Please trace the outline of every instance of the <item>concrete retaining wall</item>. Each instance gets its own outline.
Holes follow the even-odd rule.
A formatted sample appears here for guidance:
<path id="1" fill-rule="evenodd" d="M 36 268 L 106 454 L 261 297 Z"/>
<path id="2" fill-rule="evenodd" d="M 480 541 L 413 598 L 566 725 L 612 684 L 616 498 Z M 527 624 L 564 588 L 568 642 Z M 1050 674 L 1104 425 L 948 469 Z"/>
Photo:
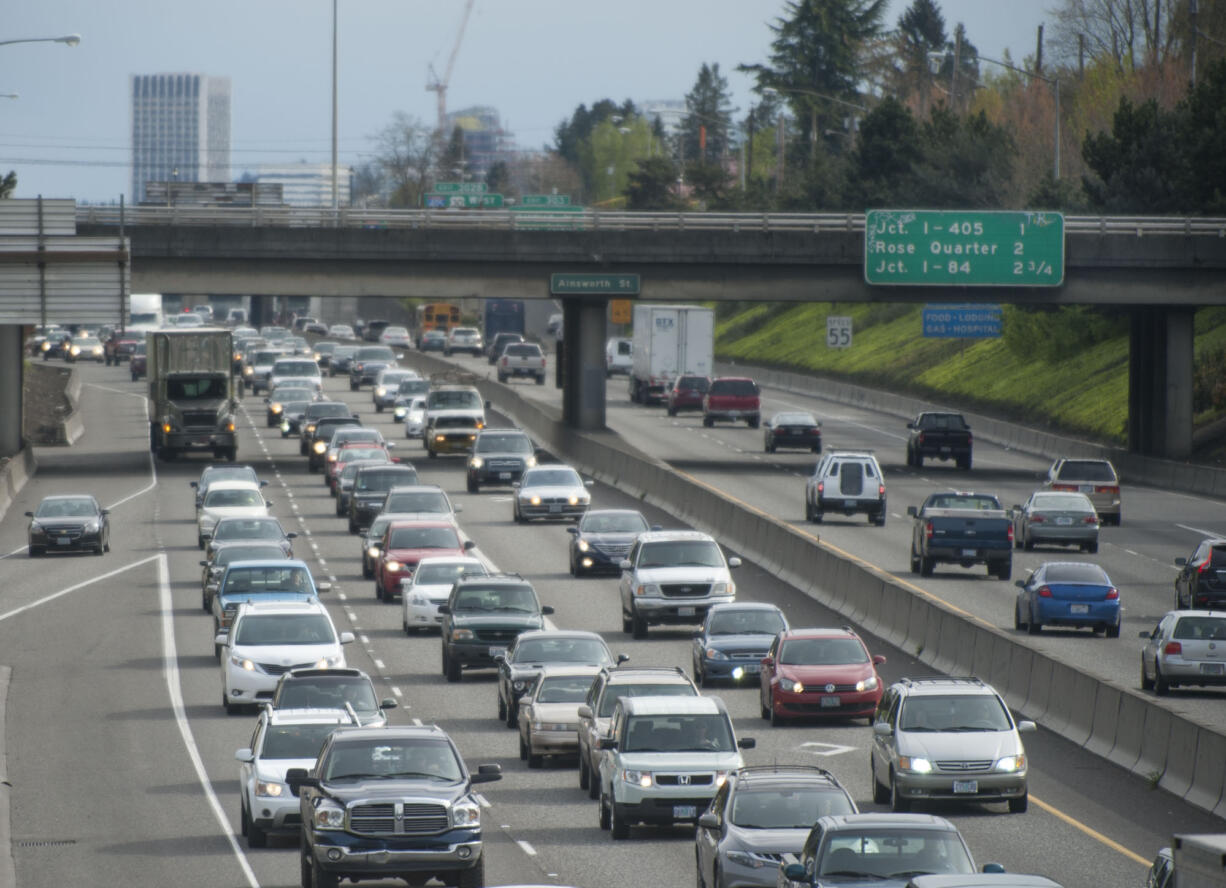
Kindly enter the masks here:
<path id="1" fill-rule="evenodd" d="M 1226 736 L 1190 721 L 1133 688 L 1083 675 L 986 622 L 944 604 L 921 590 L 821 541 L 818 536 L 788 525 L 634 449 L 613 432 L 578 432 L 562 425 L 559 410 L 525 400 L 510 387 L 487 380 L 476 381 L 483 396 L 553 452 L 606 483 L 663 509 L 705 531 L 836 611 L 944 673 L 979 675 L 997 688 L 1014 709 L 1089 750 L 1157 784 L 1194 805 L 1221 815 L 1226 813 Z M 452 368 L 449 364 L 414 352 L 410 361 L 428 373 Z"/>
<path id="2" fill-rule="evenodd" d="M 32 447 L 27 444 L 0 469 L 0 520 L 2 520 L 21 490 L 36 471 L 36 463 Z"/>

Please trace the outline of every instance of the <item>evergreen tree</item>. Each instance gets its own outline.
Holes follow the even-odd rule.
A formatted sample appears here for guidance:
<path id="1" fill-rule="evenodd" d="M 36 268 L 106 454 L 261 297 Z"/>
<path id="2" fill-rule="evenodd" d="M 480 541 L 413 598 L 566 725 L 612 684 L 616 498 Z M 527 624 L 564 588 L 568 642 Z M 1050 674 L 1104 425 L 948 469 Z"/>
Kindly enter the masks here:
<path id="1" fill-rule="evenodd" d="M 732 108 L 727 78 L 721 75 L 718 63 L 711 65 L 703 63 L 693 87 L 686 97 L 687 116 L 683 122 L 680 135 L 682 142 L 682 155 L 687 162 L 694 160 L 703 163 L 716 163 L 727 155 L 730 145 L 730 132 Z"/>

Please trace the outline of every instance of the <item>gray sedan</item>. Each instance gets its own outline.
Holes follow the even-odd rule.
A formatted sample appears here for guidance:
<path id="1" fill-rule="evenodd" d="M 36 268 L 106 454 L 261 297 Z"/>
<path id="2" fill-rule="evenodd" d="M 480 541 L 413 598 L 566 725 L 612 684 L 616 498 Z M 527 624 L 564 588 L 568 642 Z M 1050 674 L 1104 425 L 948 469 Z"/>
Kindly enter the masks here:
<path id="1" fill-rule="evenodd" d="M 1159 695 L 1166 695 L 1170 689 L 1183 685 L 1210 686 L 1226 685 L 1226 611 L 1192 610 L 1174 610 L 1165 614 L 1153 631 L 1140 631 L 1140 638 L 1148 639 L 1141 652 L 1141 685 L 1143 690 L 1152 690 Z"/>
<path id="2" fill-rule="evenodd" d="M 594 482 L 582 479 L 574 469 L 568 466 L 554 464 L 542 467 L 530 468 L 525 471 L 520 482 L 514 485 L 513 516 L 516 523 L 523 523 L 535 518 L 553 518 L 577 520 L 587 511 L 590 504 L 590 494 L 587 489 Z"/>
<path id="3" fill-rule="evenodd" d="M 1083 551 L 1097 553 L 1100 521 L 1094 506 L 1085 494 L 1074 492 L 1035 491 L 1024 505 L 1016 505 L 1010 510 L 1014 525 L 1014 544 L 1017 549 L 1031 550 L 1037 545 L 1077 546 Z"/>

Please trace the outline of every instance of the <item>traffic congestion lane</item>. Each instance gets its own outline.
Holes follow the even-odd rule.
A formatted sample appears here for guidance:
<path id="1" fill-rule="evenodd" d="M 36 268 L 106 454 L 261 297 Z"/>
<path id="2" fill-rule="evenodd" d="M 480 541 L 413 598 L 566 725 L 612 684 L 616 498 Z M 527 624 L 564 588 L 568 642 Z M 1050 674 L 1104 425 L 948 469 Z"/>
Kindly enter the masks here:
<path id="1" fill-rule="evenodd" d="M 763 415 L 782 410 L 809 409 L 823 420 L 824 447 L 874 449 L 885 473 L 889 511 L 886 528 L 872 528 L 860 517 L 829 516 L 820 526 L 803 521 L 804 480 L 812 470 L 813 456 L 802 453 L 762 453 L 762 432 L 726 423 L 705 429 L 696 413 L 669 418 L 663 409 L 642 407 L 621 399 L 616 381 L 611 381 L 607 424 L 640 449 L 887 571 L 1004 631 L 1013 632 L 1013 618 L 1017 589 L 1010 583 L 986 578 L 983 566 L 938 565 L 936 576 L 924 579 L 909 572 L 912 523 L 904 511 L 938 489 L 956 488 L 997 494 L 1005 507 L 1024 501 L 1039 486 L 1049 461 L 977 440 L 973 471 L 966 473 L 940 461 L 916 470 L 903 464 L 906 424 L 898 418 L 768 388 L 763 394 Z M 1088 632 L 1047 628 L 1039 637 L 1025 636 L 1025 643 L 1100 678 L 1139 684 L 1139 631 L 1151 629 L 1173 603 L 1174 557 L 1186 556 L 1202 537 L 1216 531 L 1221 504 L 1209 498 L 1125 485 L 1123 526 L 1102 528 L 1097 556 L 1055 547 L 1014 551 L 1014 581 L 1047 560 L 1088 560 L 1103 565 L 1120 591 L 1124 621 L 1119 639 L 1091 638 Z M 1162 703 L 1182 715 L 1226 732 L 1226 697 L 1214 690 L 1190 689 L 1173 694 Z M 519 395 L 557 405 L 557 389 L 519 385 Z M 480 374 L 480 367 L 461 357 L 457 362 Z"/>

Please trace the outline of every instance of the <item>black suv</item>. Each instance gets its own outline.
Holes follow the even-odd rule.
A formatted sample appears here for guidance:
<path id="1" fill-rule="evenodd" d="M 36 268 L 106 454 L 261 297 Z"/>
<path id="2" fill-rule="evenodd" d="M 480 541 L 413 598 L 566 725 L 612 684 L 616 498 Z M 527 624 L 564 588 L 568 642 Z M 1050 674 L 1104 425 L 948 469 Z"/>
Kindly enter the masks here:
<path id="1" fill-rule="evenodd" d="M 373 464 L 357 469 L 349 498 L 348 527 L 350 533 L 357 533 L 367 528 L 382 508 L 389 491 L 394 487 L 411 486 L 419 484 L 417 472 L 411 465 Z"/>
<path id="2" fill-rule="evenodd" d="M 326 463 L 326 453 L 329 448 L 332 436 L 336 429 L 343 427 L 361 427 L 361 421 L 356 415 L 344 416 L 328 416 L 314 421 L 314 428 L 310 435 L 306 437 L 308 468 L 310 472 L 322 471 Z"/>
<path id="3" fill-rule="evenodd" d="M 517 343 L 521 343 L 525 341 L 524 337 L 521 333 L 505 332 L 501 332 L 496 334 L 487 346 L 486 352 L 487 356 L 488 364 L 492 365 L 496 363 L 498 359 L 507 345 Z"/>
<path id="4" fill-rule="evenodd" d="M 519 481 L 526 469 L 536 465 L 535 447 L 530 437 L 522 430 L 510 428 L 494 429 L 485 428 L 478 433 L 472 447 L 467 469 L 467 491 L 476 494 L 482 484 L 496 484 L 509 486 Z"/>
<path id="5" fill-rule="evenodd" d="M 357 418 L 346 403 L 338 401 L 316 401 L 307 406 L 300 421 L 301 432 L 300 449 L 300 455 L 306 456 L 317 425 L 317 421 L 323 418 Z"/>
<path id="6" fill-rule="evenodd" d="M 1175 581 L 1175 608 L 1217 609 L 1226 604 L 1226 539 L 1209 538 L 1201 541 L 1189 559 L 1177 558 L 1174 563 L 1180 569 Z"/>
<path id="7" fill-rule="evenodd" d="M 531 584 L 516 573 L 488 576 L 462 576 L 454 583 L 447 603 L 438 607 L 441 614 L 442 671 L 449 682 L 460 682 L 462 668 L 495 668 L 499 662 L 495 658 L 505 655 L 508 645 L 522 632 L 544 628 L 544 616 L 553 613 L 553 607 L 541 605 Z"/>
<path id="8" fill-rule="evenodd" d="M 351 707 L 362 726 L 382 726 L 386 724 L 386 710 L 397 708 L 397 701 L 391 697 L 378 700 L 372 681 L 366 673 L 356 668 L 297 668 L 283 673 L 277 683 L 270 705 L 275 709 L 344 709 L 347 703 Z"/>
<path id="9" fill-rule="evenodd" d="M 352 359 L 349 369 L 349 383 L 351 392 L 358 390 L 363 383 L 374 383 L 380 371 L 386 368 L 394 368 L 398 366 L 396 356 L 390 346 L 365 346 L 359 348 Z"/>
<path id="10" fill-rule="evenodd" d="M 473 785 L 502 779 L 499 764 L 480 764 L 475 775 L 470 773 L 449 735 L 436 726 L 337 729 L 326 739 L 313 770 L 290 768 L 285 777 L 291 791 L 300 798 L 302 837 L 300 852 L 302 884 L 333 888 L 343 879 L 400 878 L 419 885 L 433 877 L 461 888 L 480 888 L 485 884 L 480 805 L 472 790 Z"/>

